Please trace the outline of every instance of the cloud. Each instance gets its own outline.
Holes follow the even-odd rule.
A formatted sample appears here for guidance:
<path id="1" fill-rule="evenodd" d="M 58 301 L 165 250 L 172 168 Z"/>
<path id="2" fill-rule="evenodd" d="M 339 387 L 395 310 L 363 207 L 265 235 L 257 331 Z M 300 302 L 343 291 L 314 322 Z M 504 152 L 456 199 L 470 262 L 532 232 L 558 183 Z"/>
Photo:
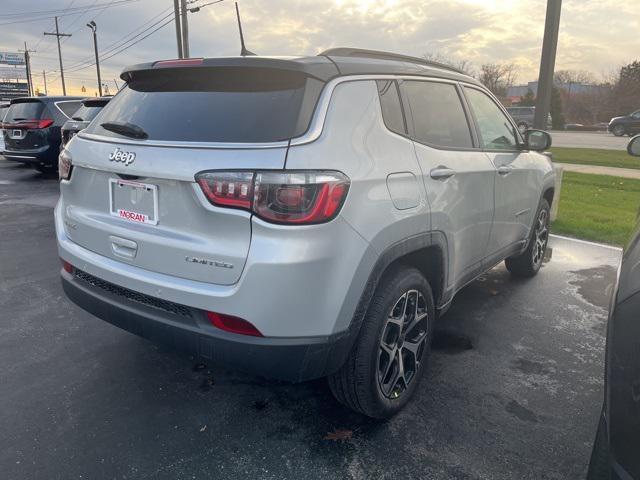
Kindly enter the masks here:
<path id="1" fill-rule="evenodd" d="M 427 53 L 438 53 L 456 60 L 470 60 L 476 67 L 486 62 L 509 62 L 518 65 L 519 79 L 523 82 L 537 77 L 544 24 L 546 0 L 241 0 L 240 5 L 247 47 L 262 55 L 313 55 L 329 47 L 348 46 L 386 50 L 418 56 Z M 632 41 L 620 42 L 621 32 L 637 32 L 640 28 L 640 4 L 636 2 L 564 0 L 557 68 L 589 70 L 599 75 L 638 57 L 637 45 Z M 86 85 L 88 95 L 95 89 L 95 67 L 79 68 L 91 64 L 93 55 L 90 31 L 83 25 L 94 17 L 97 24 L 101 53 L 116 46 L 140 26 L 172 12 L 171 0 L 142 0 L 99 12 L 60 17 L 61 30 L 74 34 L 62 44 L 68 82 L 74 92 Z M 238 55 L 239 42 L 233 2 L 228 0 L 223 3 L 202 8 L 199 13 L 189 14 L 191 55 L 198 56 Z M 39 50 L 33 56 L 34 81 L 43 89 L 41 70 L 47 69 L 50 91 L 60 90 L 54 37 L 42 37 L 42 31 L 54 28 L 52 19 L 39 22 L 0 26 L 0 50 L 16 51 L 27 40 L 29 47 Z M 112 58 L 101 62 L 103 77 L 113 89 L 113 80 L 126 65 L 176 56 L 175 31 L 171 22 L 166 27 Z M 3 0 L 2 13 L 22 12 L 24 1 Z M 62 9 L 68 6 L 68 0 L 48 0 L 46 10 Z M 79 5 L 90 5 L 90 0 L 78 0 Z M 7 21 L 0 14 L 0 23 Z"/>

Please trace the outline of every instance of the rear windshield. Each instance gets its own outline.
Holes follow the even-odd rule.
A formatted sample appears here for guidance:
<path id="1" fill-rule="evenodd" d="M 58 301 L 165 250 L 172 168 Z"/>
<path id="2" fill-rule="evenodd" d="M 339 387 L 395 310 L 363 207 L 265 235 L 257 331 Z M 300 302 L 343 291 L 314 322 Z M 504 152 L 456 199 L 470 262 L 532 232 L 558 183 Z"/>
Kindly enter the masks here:
<path id="1" fill-rule="evenodd" d="M 282 141 L 301 135 L 308 129 L 311 117 L 323 83 L 298 72 L 269 69 L 227 68 L 176 69 L 172 70 L 141 72 L 106 105 L 99 118 L 85 132 L 120 138 L 124 136 L 99 126 L 106 122 L 126 122 L 141 128 L 151 140 L 198 142 L 221 142 L 242 143 Z"/>
<path id="2" fill-rule="evenodd" d="M 101 106 L 92 106 L 82 105 L 72 116 L 72 120 L 85 121 L 90 121 L 105 107 Z"/>
<path id="3" fill-rule="evenodd" d="M 0 122 L 2 122 L 6 113 L 7 113 L 9 107 L 7 106 L 2 106 L 4 107 L 0 107 Z"/>
<path id="4" fill-rule="evenodd" d="M 35 101 L 37 102 L 20 102 L 11 104 L 4 121 L 7 122 L 12 122 L 24 120 L 31 120 L 40 119 L 45 109 L 45 105 L 41 102 Z"/>

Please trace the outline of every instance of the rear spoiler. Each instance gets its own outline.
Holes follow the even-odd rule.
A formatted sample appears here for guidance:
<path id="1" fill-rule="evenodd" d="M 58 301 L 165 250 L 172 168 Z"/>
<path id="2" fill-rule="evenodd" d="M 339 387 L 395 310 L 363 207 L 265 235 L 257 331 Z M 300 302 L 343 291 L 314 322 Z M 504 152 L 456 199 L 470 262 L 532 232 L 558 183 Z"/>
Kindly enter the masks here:
<path id="1" fill-rule="evenodd" d="M 285 58 L 252 56 L 250 57 L 226 57 L 206 59 L 201 58 L 189 59 L 177 59 L 163 60 L 150 63 L 139 64 L 127 67 L 121 73 L 120 78 L 126 82 L 130 82 L 138 74 L 144 72 L 148 73 L 153 71 L 181 69 L 185 68 L 194 69 L 212 69 L 230 67 L 236 68 L 284 70 L 303 73 L 308 76 L 312 77 L 324 82 L 338 76 L 339 72 L 334 63 L 326 57 L 306 57 L 298 59 L 289 59 Z"/>

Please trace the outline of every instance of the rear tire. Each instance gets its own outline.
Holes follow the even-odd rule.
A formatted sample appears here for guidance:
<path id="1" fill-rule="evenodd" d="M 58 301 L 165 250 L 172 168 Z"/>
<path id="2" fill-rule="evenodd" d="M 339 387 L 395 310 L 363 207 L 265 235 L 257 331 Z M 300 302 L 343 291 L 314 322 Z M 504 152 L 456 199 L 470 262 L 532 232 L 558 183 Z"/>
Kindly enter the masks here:
<path id="1" fill-rule="evenodd" d="M 339 402 L 353 410 L 373 418 L 389 418 L 401 410 L 413 395 L 427 366 L 433 334 L 435 315 L 433 296 L 429 283 L 416 268 L 397 266 L 386 272 L 377 287 L 362 324 L 360 333 L 345 363 L 340 370 L 328 378 L 330 389 Z"/>
<path id="2" fill-rule="evenodd" d="M 549 235 L 549 228 L 550 206 L 546 199 L 543 198 L 540 203 L 527 248 L 524 252 L 516 256 L 507 258 L 505 261 L 506 268 L 512 275 L 523 277 L 532 277 L 537 274 L 541 267 L 547 247 Z"/>
<path id="3" fill-rule="evenodd" d="M 32 167 L 37 171 L 43 174 L 48 174 L 53 173 L 57 170 L 57 166 L 47 165 L 36 165 Z"/>

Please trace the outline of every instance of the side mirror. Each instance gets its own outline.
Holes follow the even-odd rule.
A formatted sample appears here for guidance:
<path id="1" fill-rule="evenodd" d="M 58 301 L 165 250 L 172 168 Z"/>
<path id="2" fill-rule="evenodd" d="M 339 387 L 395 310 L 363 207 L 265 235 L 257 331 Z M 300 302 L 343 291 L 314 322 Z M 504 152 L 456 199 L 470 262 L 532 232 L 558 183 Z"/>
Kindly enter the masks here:
<path id="1" fill-rule="evenodd" d="M 639 156 L 640 158 L 640 135 L 636 135 L 636 136 L 632 138 L 628 144 L 627 149 L 627 151 L 630 155 L 635 156 Z"/>
<path id="2" fill-rule="evenodd" d="M 542 151 L 547 150 L 551 147 L 552 143 L 552 139 L 550 134 L 544 131 L 540 130 L 531 129 L 524 132 L 525 145 L 527 149 L 537 151 Z"/>

